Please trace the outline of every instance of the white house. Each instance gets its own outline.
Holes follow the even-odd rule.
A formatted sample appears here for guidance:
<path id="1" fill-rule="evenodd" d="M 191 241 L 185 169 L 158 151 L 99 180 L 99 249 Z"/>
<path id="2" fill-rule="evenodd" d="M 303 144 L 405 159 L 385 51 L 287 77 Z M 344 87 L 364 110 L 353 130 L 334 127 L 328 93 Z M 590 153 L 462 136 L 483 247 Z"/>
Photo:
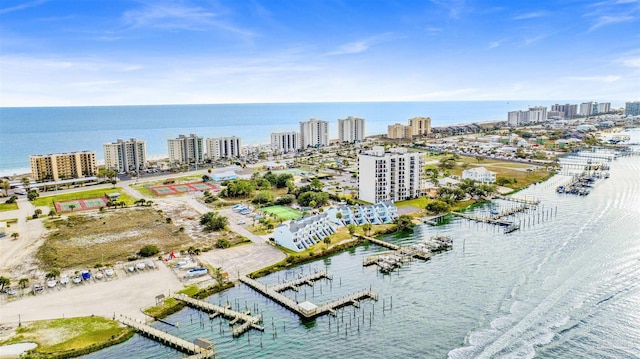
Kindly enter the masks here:
<path id="1" fill-rule="evenodd" d="M 336 215 L 326 210 L 325 212 L 309 217 L 302 218 L 296 221 L 292 221 L 287 224 L 282 224 L 277 227 L 274 232 L 274 237 L 275 243 L 291 250 L 298 252 L 309 248 L 337 231 L 337 225 L 330 220 L 331 214 Z"/>
<path id="2" fill-rule="evenodd" d="M 495 183 L 496 179 L 496 173 L 488 170 L 483 167 L 476 167 L 478 168 L 473 168 L 462 171 L 462 179 L 471 179 L 479 182 L 486 183 Z"/>
<path id="3" fill-rule="evenodd" d="M 340 220 L 343 225 L 353 224 L 357 225 L 361 225 L 365 223 L 378 224 L 387 223 L 391 223 L 394 219 L 398 217 L 397 210 L 392 201 L 386 201 L 384 202 L 380 202 L 373 205 L 360 205 L 350 206 L 344 205 L 338 208 L 337 212 L 342 214 L 342 216 Z"/>

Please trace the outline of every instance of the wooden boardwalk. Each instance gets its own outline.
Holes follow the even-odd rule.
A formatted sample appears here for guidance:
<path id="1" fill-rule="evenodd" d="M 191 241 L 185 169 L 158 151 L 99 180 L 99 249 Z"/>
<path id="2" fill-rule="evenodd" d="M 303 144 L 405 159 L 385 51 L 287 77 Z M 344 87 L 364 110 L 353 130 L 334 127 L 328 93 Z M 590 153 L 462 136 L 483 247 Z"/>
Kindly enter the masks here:
<path id="1" fill-rule="evenodd" d="M 210 318 L 220 315 L 227 319 L 232 319 L 229 323 L 230 325 L 234 325 L 241 321 L 241 324 L 233 328 L 232 333 L 233 337 L 238 337 L 248 330 L 253 329 L 264 331 L 264 328 L 258 324 L 262 322 L 261 316 L 252 316 L 247 313 L 237 312 L 226 307 L 222 307 L 205 301 L 195 299 L 182 294 L 177 294 L 172 297 L 183 302 L 191 307 L 211 314 Z"/>
<path id="2" fill-rule="evenodd" d="M 532 205 L 536 205 L 540 204 L 540 200 L 536 200 L 526 199 L 508 196 L 496 196 L 496 198 L 497 198 L 508 201 L 526 204 Z"/>
<path id="3" fill-rule="evenodd" d="M 296 291 L 299 286 L 304 284 L 312 286 L 314 281 L 324 278 L 331 280 L 332 276 L 328 274 L 327 270 L 322 270 L 306 276 L 300 278 L 285 282 L 273 285 L 271 287 L 274 291 L 279 292 L 285 291 L 289 289 Z"/>
<path id="4" fill-rule="evenodd" d="M 190 355 L 188 358 L 195 359 L 203 359 L 215 357 L 215 349 L 206 349 L 188 341 L 177 337 L 147 325 L 139 321 L 119 315 L 116 320 L 125 325 L 132 328 L 142 335 L 143 335 L 164 345 L 168 346 Z"/>
<path id="5" fill-rule="evenodd" d="M 401 255 L 408 255 L 420 259 L 427 260 L 431 257 L 431 253 L 426 253 L 414 250 L 409 247 L 404 247 L 385 241 L 371 237 L 364 236 L 364 238 L 375 244 L 391 249 L 397 252 Z"/>
<path id="6" fill-rule="evenodd" d="M 370 298 L 374 300 L 378 300 L 378 295 L 370 290 L 364 290 L 334 301 L 316 306 L 312 304 L 312 308 L 306 308 L 295 301 L 274 290 L 272 287 L 245 276 L 238 279 L 243 283 L 303 318 L 308 319 L 314 318 L 322 315 L 335 313 L 335 309 L 348 305 L 358 305 L 359 301 L 366 298 Z"/>

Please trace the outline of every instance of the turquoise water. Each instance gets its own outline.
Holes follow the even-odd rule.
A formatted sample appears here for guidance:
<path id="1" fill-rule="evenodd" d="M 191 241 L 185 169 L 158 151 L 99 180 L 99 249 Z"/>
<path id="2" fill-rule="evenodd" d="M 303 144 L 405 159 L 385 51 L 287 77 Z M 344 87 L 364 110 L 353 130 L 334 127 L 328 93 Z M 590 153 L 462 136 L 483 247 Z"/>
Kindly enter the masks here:
<path id="1" fill-rule="evenodd" d="M 231 303 L 234 308 L 258 310 L 263 316 L 266 330 L 262 333 L 254 331 L 234 340 L 226 320 L 213 320 L 193 309 L 186 309 L 168 318 L 168 322 L 180 322 L 179 329 L 159 323 L 159 327 L 188 340 L 204 336 L 215 344 L 219 358 L 287 358 L 305 356 L 324 358 L 444 358 L 638 358 L 640 352 L 640 211 L 640 156 L 621 158 L 611 163 L 611 178 L 600 180 L 587 197 L 555 193 L 555 188 L 568 180 L 569 176 L 559 176 L 523 191 L 517 196 L 541 199 L 540 209 L 519 214 L 513 219 L 523 224 L 522 230 L 504 236 L 497 227 L 456 219 L 440 227 L 421 226 L 411 235 L 399 238 L 391 236 L 386 239 L 405 245 L 435 234 L 450 235 L 454 240 L 454 249 L 436 255 L 428 262 L 416 261 L 389 275 L 381 275 L 373 267 L 363 268 L 362 261 L 367 255 L 384 250 L 376 245 L 362 246 L 338 255 L 260 279 L 266 283 L 273 283 L 318 269 L 327 268 L 334 277 L 332 282 L 324 280 L 312 287 L 302 287 L 299 293 L 287 292 L 293 298 L 321 303 L 370 287 L 380 295 L 378 302 L 364 301 L 361 308 L 348 307 L 340 311 L 337 318 L 325 316 L 310 322 L 302 322 L 293 314 L 242 285 L 207 299 L 214 303 Z M 180 353 L 136 335 L 132 340 L 90 355 L 85 358 L 179 358 Z M 488 214 L 489 206 L 476 210 Z M 631 133 L 640 138 L 640 130 Z M 510 206 L 498 201 L 497 206 Z"/>
<path id="2" fill-rule="evenodd" d="M 409 118 L 417 116 L 431 116 L 433 126 L 445 126 L 454 124 L 501 120 L 506 120 L 507 111 L 524 109 L 530 104 L 551 105 L 550 101 L 478 101 L 474 102 L 394 102 L 346 103 L 237 104 L 227 105 L 111 106 L 91 107 L 0 108 L 0 175 L 29 172 L 29 155 L 86 150 L 95 151 L 99 160 L 103 159 L 102 143 L 134 137 L 146 140 L 148 155 L 167 154 L 166 140 L 182 134 L 194 133 L 206 138 L 235 135 L 241 137 L 243 144 L 261 144 L 270 142 L 270 133 L 284 131 L 299 131 L 299 122 L 314 118 L 329 121 L 330 138 L 337 138 L 337 119 L 352 116 L 365 118 L 367 135 L 386 133 L 388 125 L 398 122 L 406 123 Z"/>

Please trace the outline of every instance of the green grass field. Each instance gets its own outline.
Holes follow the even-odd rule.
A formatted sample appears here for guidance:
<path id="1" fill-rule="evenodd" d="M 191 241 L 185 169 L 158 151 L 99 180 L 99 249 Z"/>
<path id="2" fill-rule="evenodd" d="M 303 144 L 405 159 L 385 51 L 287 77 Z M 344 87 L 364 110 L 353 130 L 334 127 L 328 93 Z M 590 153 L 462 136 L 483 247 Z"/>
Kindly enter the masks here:
<path id="1" fill-rule="evenodd" d="M 281 206 L 272 206 L 268 207 L 261 208 L 262 211 L 268 213 L 273 214 L 280 218 L 284 220 L 291 220 L 300 218 L 302 215 L 301 213 L 293 209 L 287 207 Z"/>
<path id="2" fill-rule="evenodd" d="M 76 200 L 80 199 L 101 197 L 106 194 L 115 193 L 121 194 L 117 201 L 124 201 L 128 205 L 133 205 L 135 199 L 129 196 L 120 188 L 103 188 L 101 189 L 96 189 L 79 192 L 61 194 L 52 196 L 39 197 L 31 203 L 35 206 L 48 206 L 52 209 L 54 209 L 53 202 L 60 202 Z"/>
<path id="3" fill-rule="evenodd" d="M 5 211 L 17 210 L 18 208 L 18 206 L 16 202 L 12 203 L 6 203 L 2 202 L 1 204 L 0 202 L 0 212 Z"/>

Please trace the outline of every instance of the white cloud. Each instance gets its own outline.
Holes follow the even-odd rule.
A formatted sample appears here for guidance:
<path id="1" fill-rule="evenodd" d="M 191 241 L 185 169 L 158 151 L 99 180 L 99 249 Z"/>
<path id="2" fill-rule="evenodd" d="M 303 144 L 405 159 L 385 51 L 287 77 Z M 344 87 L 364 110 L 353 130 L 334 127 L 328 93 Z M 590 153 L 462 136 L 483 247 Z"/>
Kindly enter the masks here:
<path id="1" fill-rule="evenodd" d="M 589 31 L 592 31 L 604 26 L 610 25 L 631 21 L 635 19 L 633 16 L 599 16 L 596 20 L 594 24 L 590 27 Z"/>
<path id="2" fill-rule="evenodd" d="M 48 0 L 36 0 L 38 1 L 34 1 L 26 3 L 25 3 L 11 7 L 4 8 L 0 9 L 0 14 L 4 14 L 16 11 L 24 10 L 25 9 L 40 5 L 46 2 Z"/>
<path id="3" fill-rule="evenodd" d="M 362 53 L 366 51 L 371 47 L 382 42 L 386 41 L 392 37 L 392 33 L 387 33 L 383 34 L 370 37 L 360 40 L 344 44 L 340 46 L 335 50 L 329 52 L 324 55 L 329 56 L 351 54 L 355 54 Z"/>
<path id="4" fill-rule="evenodd" d="M 523 20 L 536 18 L 545 16 L 548 14 L 544 11 L 536 11 L 538 12 L 533 12 L 525 13 L 517 15 L 512 18 L 514 20 Z"/>
<path id="5" fill-rule="evenodd" d="M 501 41 L 494 41 L 489 43 L 489 49 L 493 49 L 499 47 L 501 43 Z"/>
<path id="6" fill-rule="evenodd" d="M 465 0 L 430 0 L 434 4 L 443 7 L 448 10 L 448 16 L 453 19 L 458 19 L 465 8 Z"/>
<path id="7" fill-rule="evenodd" d="M 575 76 L 565 77 L 565 79 L 575 81 L 601 82 L 602 83 L 612 83 L 617 81 L 621 79 L 621 76 L 613 75 L 610 75 L 606 76 Z"/>

